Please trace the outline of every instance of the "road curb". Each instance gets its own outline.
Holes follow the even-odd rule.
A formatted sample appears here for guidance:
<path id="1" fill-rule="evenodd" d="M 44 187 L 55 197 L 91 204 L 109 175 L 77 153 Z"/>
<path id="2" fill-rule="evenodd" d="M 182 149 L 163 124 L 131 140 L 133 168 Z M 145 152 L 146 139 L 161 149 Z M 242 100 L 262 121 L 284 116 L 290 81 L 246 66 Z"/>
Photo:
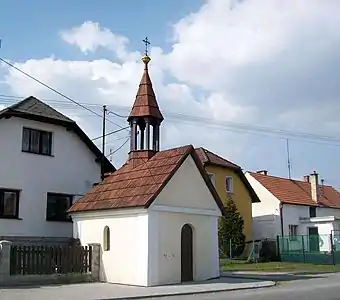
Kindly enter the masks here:
<path id="1" fill-rule="evenodd" d="M 183 296 L 188 295 L 205 294 L 209 294 L 223 292 L 242 290 L 255 289 L 265 288 L 272 287 L 276 285 L 276 282 L 272 281 L 262 281 L 264 282 L 260 282 L 252 284 L 252 286 L 246 286 L 231 288 L 218 288 L 209 290 L 195 291 L 172 292 L 167 292 L 151 295 L 136 296 L 126 297 L 116 297 L 106 298 L 96 299 L 99 300 L 117 300 L 140 299 L 155 298 L 159 298 L 169 296 Z"/>

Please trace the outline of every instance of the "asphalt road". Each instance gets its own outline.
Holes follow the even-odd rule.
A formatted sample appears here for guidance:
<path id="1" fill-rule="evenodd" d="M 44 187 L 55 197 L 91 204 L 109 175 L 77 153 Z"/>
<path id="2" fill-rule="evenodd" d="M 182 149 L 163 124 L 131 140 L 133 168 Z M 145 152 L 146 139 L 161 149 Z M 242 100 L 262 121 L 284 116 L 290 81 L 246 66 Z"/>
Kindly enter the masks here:
<path id="1" fill-rule="evenodd" d="M 340 300 L 340 274 L 333 274 L 325 278 L 317 278 L 301 280 L 287 281 L 279 283 L 276 287 L 251 290 L 228 292 L 224 292 L 212 294 L 202 294 L 189 296 L 157 298 L 159 300 L 204 300 L 256 300 L 271 300 L 275 299 L 286 300 L 296 299 L 301 300 Z M 156 298 L 148 298 L 151 300 Z"/>

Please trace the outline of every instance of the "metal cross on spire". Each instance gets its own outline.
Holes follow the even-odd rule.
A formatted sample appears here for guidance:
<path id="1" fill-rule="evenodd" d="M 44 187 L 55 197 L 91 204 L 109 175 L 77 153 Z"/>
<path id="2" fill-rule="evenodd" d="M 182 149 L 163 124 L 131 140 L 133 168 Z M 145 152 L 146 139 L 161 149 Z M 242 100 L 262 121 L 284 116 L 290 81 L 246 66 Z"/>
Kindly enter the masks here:
<path id="1" fill-rule="evenodd" d="M 148 53 L 150 42 L 148 39 L 148 37 L 146 37 L 143 41 L 145 45 L 145 56 L 148 56 Z"/>

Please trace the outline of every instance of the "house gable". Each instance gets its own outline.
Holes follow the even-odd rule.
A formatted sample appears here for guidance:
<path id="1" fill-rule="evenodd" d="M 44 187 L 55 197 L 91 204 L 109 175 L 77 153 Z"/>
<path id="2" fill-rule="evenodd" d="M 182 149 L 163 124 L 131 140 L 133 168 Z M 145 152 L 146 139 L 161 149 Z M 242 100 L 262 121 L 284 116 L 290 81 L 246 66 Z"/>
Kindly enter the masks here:
<path id="1" fill-rule="evenodd" d="M 96 160 L 98 163 L 104 158 L 104 172 L 112 172 L 116 170 L 115 168 L 106 157 L 103 157 L 102 153 L 98 148 L 77 124 L 77 123 L 72 120 L 40 100 L 32 96 L 31 96 L 19 102 L 0 111 L 0 119 L 5 120 L 10 119 L 14 117 L 23 120 L 27 120 L 63 127 L 68 131 L 73 132 L 89 149 L 95 156 Z"/>
<path id="2" fill-rule="evenodd" d="M 260 203 L 253 203 L 252 207 L 253 217 L 255 216 L 270 215 L 279 215 L 279 208 L 280 200 L 273 195 L 264 185 L 253 177 L 251 173 L 247 172 L 246 172 L 245 176 L 257 194 L 261 201 Z"/>
<path id="3" fill-rule="evenodd" d="M 242 188 L 249 196 L 251 202 L 253 203 L 260 202 L 259 198 L 246 178 L 243 172 L 241 167 L 230 161 L 202 147 L 195 149 L 197 155 L 207 171 L 212 170 L 218 170 L 218 172 L 211 171 L 215 174 L 216 173 L 225 174 L 223 181 L 224 182 L 226 176 L 231 174 L 237 178 L 239 182 L 238 186 L 242 187 Z M 224 186 L 223 189 L 224 191 Z"/>
<path id="4" fill-rule="evenodd" d="M 181 165 L 150 206 L 150 210 L 162 210 L 176 212 L 194 213 L 201 214 L 221 215 L 221 211 L 213 196 L 193 158 L 190 154 Z"/>

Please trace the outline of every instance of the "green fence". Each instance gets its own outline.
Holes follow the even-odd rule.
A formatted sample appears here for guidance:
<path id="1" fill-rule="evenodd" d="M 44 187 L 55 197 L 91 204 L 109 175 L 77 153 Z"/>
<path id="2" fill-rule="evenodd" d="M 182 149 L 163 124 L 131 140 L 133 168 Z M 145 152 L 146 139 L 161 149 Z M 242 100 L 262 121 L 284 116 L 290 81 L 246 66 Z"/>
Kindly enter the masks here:
<path id="1" fill-rule="evenodd" d="M 282 261 L 291 262 L 298 262 L 320 264 L 331 264 L 333 265 L 340 264 L 340 232 L 333 232 L 332 234 L 322 235 L 309 235 L 287 236 L 277 236 L 277 248 L 279 252 Z"/>

